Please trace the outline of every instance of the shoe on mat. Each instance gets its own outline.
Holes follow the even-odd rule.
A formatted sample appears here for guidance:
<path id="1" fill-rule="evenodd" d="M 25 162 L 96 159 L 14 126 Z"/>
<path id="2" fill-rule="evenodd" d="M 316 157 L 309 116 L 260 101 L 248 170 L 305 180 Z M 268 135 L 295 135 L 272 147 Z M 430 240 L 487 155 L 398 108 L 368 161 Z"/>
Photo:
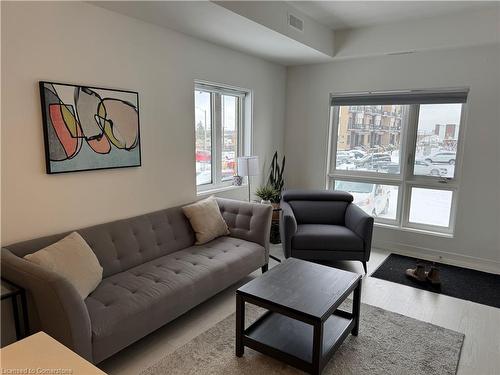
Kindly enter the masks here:
<path id="1" fill-rule="evenodd" d="M 426 281 L 426 274 L 424 266 L 422 264 L 418 264 L 415 269 L 407 269 L 405 273 L 408 277 L 420 282 L 422 282 Z"/>
<path id="2" fill-rule="evenodd" d="M 429 272 L 425 272 L 426 276 L 426 279 L 433 285 L 440 285 L 441 283 L 439 274 L 439 270 L 437 267 L 433 266 L 432 265 Z"/>

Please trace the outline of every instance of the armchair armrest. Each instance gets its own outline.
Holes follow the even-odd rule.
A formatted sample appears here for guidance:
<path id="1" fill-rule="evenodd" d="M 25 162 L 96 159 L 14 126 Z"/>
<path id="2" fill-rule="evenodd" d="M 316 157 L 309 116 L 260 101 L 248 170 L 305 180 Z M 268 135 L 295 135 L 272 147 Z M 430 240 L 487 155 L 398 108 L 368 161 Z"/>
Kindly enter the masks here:
<path id="1" fill-rule="evenodd" d="M 269 244 L 272 213 L 272 206 L 261 204 L 222 198 L 217 198 L 217 200 L 221 213 L 229 228 L 230 232 L 230 236 L 259 244 L 265 248 L 265 260 L 264 264 L 268 264 L 269 254 Z"/>
<path id="2" fill-rule="evenodd" d="M 354 204 L 349 204 L 347 207 L 345 217 L 345 224 L 347 228 L 348 228 L 361 238 L 364 242 L 365 260 L 369 260 L 372 238 L 374 218 L 363 211 L 363 210 Z"/>
<path id="3" fill-rule="evenodd" d="M 280 235 L 284 254 L 286 258 L 291 257 L 291 241 L 293 236 L 297 230 L 297 222 L 292 209 L 288 203 L 283 200 L 280 203 L 281 212 L 280 223 Z"/>
<path id="4" fill-rule="evenodd" d="M 40 323 L 39 328 L 92 363 L 91 332 L 91 324 L 89 315 L 84 301 L 71 284 L 59 275 L 15 255 L 7 249 L 1 248 L 1 267 L 2 277 L 24 288 L 34 302 Z"/>

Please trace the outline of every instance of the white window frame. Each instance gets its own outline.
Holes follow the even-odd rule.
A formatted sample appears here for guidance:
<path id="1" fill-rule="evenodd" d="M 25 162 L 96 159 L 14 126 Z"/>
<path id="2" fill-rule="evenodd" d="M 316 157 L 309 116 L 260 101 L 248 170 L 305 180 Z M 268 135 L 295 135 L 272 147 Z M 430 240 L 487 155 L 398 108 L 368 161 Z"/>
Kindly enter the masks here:
<path id="1" fill-rule="evenodd" d="M 340 105 L 331 104 L 333 97 L 343 96 L 356 97 L 357 93 L 345 93 L 337 94 L 331 93 L 330 98 L 330 114 L 326 182 L 326 189 L 334 189 L 336 180 L 389 185 L 398 187 L 398 194 L 396 216 L 395 220 L 379 217 L 375 217 L 375 224 L 381 226 L 449 237 L 453 237 L 456 221 L 460 179 L 462 174 L 463 158 L 463 148 L 466 130 L 467 102 L 462 103 L 461 114 L 458 135 L 456 157 L 453 177 L 439 177 L 414 175 L 413 173 L 420 104 L 408 104 L 409 109 L 405 115 L 400 135 L 400 149 L 399 156 L 400 174 L 381 173 L 369 171 L 344 170 L 336 168 L 336 159 L 338 139 L 339 111 Z M 451 191 L 452 195 L 449 223 L 448 227 L 409 222 L 411 192 L 412 188 L 424 188 Z M 446 94 L 447 92 L 454 91 L 468 92 L 467 88 L 452 89 L 424 90 L 429 92 Z M 407 92 L 412 90 L 403 90 Z"/>
<path id="2" fill-rule="evenodd" d="M 219 190 L 226 190 L 232 186 L 232 179 L 222 180 L 222 116 L 221 101 L 222 95 L 228 95 L 238 97 L 239 101 L 237 112 L 238 123 L 237 125 L 238 139 L 237 152 L 235 159 L 240 156 L 250 153 L 252 136 L 251 132 L 252 116 L 252 94 L 251 90 L 229 85 L 209 82 L 205 81 L 195 80 L 195 83 L 193 92 L 200 91 L 218 95 L 214 101 L 211 94 L 211 149 L 212 165 L 211 169 L 212 177 L 212 182 L 200 185 L 196 185 L 196 167 L 195 170 L 195 183 L 198 195 Z"/>

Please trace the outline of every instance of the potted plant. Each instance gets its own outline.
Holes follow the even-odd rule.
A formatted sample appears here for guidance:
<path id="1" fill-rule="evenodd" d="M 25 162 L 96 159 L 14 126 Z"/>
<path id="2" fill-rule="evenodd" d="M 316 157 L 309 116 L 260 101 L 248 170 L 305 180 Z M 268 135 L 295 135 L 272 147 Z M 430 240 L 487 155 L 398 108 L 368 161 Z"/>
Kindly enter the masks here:
<path id="1" fill-rule="evenodd" d="M 233 175 L 233 179 L 232 184 L 234 186 L 241 186 L 243 181 L 243 177 L 238 175 Z"/>
<path id="2" fill-rule="evenodd" d="M 261 203 L 266 204 L 270 204 L 274 201 L 276 201 L 277 197 L 279 194 L 277 190 L 273 187 L 270 185 L 265 185 L 258 187 L 255 192 L 255 195 L 259 197 L 261 199 Z"/>
<path id="3" fill-rule="evenodd" d="M 275 209 L 279 208 L 279 203 L 281 198 L 281 194 L 284 184 L 283 175 L 285 164 L 285 156 L 282 157 L 281 166 L 278 162 L 278 152 L 276 151 L 273 156 L 271 163 L 269 176 L 268 181 L 268 185 L 272 187 L 276 190 L 277 194 L 270 200 L 272 204 Z M 276 209 L 273 213 L 273 220 L 279 220 L 279 213 Z"/>

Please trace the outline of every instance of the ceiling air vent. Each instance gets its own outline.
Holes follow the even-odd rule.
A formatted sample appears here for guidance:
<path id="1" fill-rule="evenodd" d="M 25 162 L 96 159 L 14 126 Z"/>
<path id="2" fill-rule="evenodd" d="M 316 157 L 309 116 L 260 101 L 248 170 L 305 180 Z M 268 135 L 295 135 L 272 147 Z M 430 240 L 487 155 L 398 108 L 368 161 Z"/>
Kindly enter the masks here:
<path id="1" fill-rule="evenodd" d="M 288 13 L 288 25 L 298 31 L 303 32 L 304 23 L 303 20 L 294 15 L 290 13 Z"/>

